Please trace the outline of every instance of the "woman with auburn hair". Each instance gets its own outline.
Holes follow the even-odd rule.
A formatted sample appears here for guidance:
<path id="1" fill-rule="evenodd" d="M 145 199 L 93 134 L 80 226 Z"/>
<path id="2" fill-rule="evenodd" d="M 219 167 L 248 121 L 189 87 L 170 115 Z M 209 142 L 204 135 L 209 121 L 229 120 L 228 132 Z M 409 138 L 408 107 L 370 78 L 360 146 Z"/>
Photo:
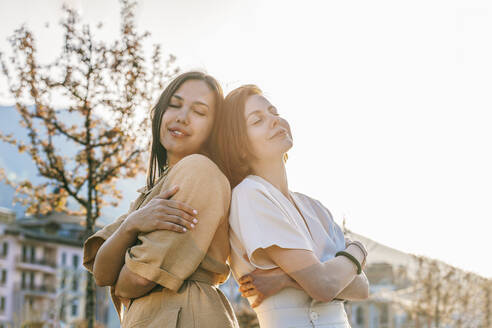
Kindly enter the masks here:
<path id="1" fill-rule="evenodd" d="M 217 137 L 221 165 L 233 188 L 229 221 L 230 225 L 231 267 L 234 277 L 240 284 L 240 290 L 256 311 L 261 328 L 286 327 L 316 327 L 335 328 L 350 327 L 343 305 L 343 300 L 361 300 L 368 297 L 368 280 L 362 271 L 367 254 L 366 250 L 360 242 L 346 240 L 341 229 L 334 221 L 330 212 L 320 202 L 300 193 L 290 191 L 285 167 L 286 153 L 294 144 L 288 122 L 279 116 L 277 110 L 263 95 L 260 89 L 253 85 L 246 85 L 234 90 L 226 97 L 224 114 L 220 118 L 220 130 Z"/>
<path id="2" fill-rule="evenodd" d="M 230 200 L 230 186 L 228 180 L 211 159 L 211 136 L 222 113 L 223 92 L 215 78 L 200 72 L 187 72 L 175 78 L 163 92 L 157 104 L 152 110 L 152 145 L 146 186 L 138 190 L 141 195 L 131 204 L 128 212 L 90 237 L 84 244 L 84 266 L 94 274 L 96 283 L 100 286 L 111 286 L 112 296 L 123 327 L 239 327 L 231 306 L 217 285 L 225 281 L 230 273 L 226 262 L 230 252 L 228 234 L 228 212 Z"/>

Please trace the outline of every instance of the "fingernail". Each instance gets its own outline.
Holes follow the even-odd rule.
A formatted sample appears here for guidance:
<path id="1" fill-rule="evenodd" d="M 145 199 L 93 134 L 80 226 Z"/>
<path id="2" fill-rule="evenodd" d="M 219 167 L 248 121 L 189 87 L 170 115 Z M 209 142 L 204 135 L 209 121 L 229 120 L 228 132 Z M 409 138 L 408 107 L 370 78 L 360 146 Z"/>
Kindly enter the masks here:
<path id="1" fill-rule="evenodd" d="M 195 224 L 199 222 L 198 221 L 195 217 L 193 220 L 193 224 L 194 222 Z"/>
<path id="2" fill-rule="evenodd" d="M 197 212 L 198 214 L 197 210 L 193 210 L 193 212 L 196 216 Z"/>
<path id="3" fill-rule="evenodd" d="M 186 232 L 188 230 L 185 228 L 183 228 L 183 231 Z"/>
<path id="4" fill-rule="evenodd" d="M 196 226 L 193 224 L 191 224 L 191 227 L 194 228 Z"/>

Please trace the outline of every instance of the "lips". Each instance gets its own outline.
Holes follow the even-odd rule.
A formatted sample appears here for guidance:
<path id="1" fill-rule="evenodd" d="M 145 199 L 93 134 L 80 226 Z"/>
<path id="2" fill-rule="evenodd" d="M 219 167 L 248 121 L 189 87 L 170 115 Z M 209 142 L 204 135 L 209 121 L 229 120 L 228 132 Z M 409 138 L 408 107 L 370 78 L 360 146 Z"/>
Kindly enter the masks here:
<path id="1" fill-rule="evenodd" d="M 271 139 L 278 137 L 278 136 L 287 134 L 287 131 L 284 129 L 279 129 L 278 131 L 273 134 L 270 138 Z"/>
<path id="2" fill-rule="evenodd" d="M 190 135 L 188 132 L 183 129 L 179 127 L 169 127 L 168 130 L 172 136 L 177 137 L 185 137 Z"/>

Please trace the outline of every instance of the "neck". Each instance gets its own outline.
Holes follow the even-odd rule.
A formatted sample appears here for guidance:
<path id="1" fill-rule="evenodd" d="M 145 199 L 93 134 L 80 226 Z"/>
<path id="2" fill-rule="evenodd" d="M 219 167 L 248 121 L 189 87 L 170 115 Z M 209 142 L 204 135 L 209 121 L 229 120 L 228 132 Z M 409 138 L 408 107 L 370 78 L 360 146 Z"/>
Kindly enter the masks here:
<path id="1" fill-rule="evenodd" d="M 169 168 L 170 168 L 180 161 L 185 156 L 179 156 L 179 155 L 168 152 L 167 153 L 167 160 Z"/>
<path id="2" fill-rule="evenodd" d="M 283 158 L 273 160 L 271 159 L 263 161 L 259 161 L 252 164 L 252 168 L 253 174 L 261 177 L 266 180 L 274 186 L 280 191 L 289 199 L 288 184 L 286 170 Z"/>

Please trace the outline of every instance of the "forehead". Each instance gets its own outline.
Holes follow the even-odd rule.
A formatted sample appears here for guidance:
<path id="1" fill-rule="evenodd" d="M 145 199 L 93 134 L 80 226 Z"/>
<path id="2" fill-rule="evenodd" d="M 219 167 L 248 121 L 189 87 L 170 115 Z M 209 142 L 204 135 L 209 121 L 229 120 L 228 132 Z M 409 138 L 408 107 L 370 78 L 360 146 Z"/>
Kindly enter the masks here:
<path id="1" fill-rule="evenodd" d="M 267 109 L 272 106 L 271 103 L 262 95 L 256 94 L 251 96 L 246 100 L 245 107 L 245 116 L 249 115 L 249 113 L 259 110 Z"/>
<path id="2" fill-rule="evenodd" d="M 214 93 L 211 89 L 207 83 L 201 80 L 187 80 L 181 84 L 174 94 L 185 100 L 194 101 L 200 101 L 208 104 L 214 101 Z"/>

